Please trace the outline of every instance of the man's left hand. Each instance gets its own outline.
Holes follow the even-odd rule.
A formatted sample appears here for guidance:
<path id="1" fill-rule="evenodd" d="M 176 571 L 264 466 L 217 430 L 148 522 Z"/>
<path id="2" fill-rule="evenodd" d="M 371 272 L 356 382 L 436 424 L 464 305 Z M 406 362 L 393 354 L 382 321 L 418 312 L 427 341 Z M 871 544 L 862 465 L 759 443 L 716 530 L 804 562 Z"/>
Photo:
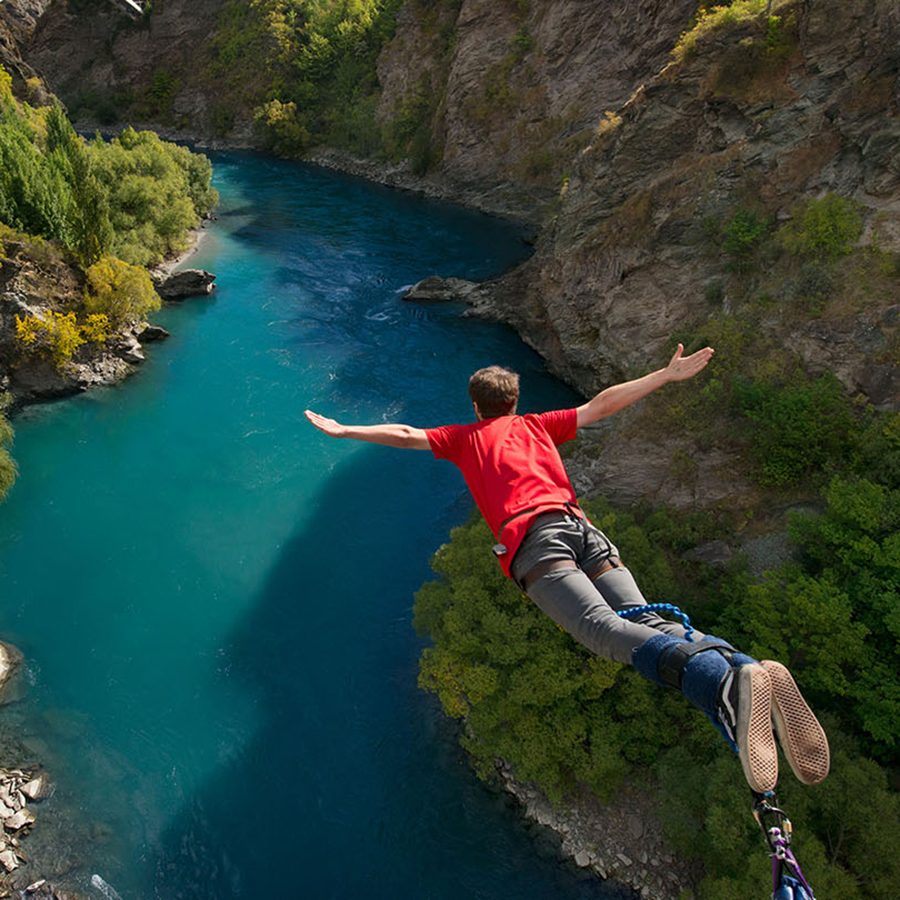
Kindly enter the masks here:
<path id="1" fill-rule="evenodd" d="M 714 354 L 714 348 L 706 347 L 686 357 L 683 356 L 683 345 L 679 343 L 677 349 L 666 368 L 666 373 L 670 381 L 682 381 L 691 378 L 705 368 Z"/>

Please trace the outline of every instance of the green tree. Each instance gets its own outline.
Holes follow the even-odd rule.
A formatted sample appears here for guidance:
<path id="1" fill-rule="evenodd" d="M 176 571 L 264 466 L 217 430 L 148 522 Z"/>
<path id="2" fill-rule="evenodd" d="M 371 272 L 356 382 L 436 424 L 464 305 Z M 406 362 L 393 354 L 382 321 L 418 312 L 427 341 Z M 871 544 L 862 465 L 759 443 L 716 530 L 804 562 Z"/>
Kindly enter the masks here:
<path id="1" fill-rule="evenodd" d="M 33 134 L 25 119 L 15 114 L 0 117 L 0 221 L 31 234 L 60 239 L 65 243 L 67 238 L 67 212 L 71 202 L 71 190 L 62 173 L 50 165 L 33 139 Z"/>
<path id="2" fill-rule="evenodd" d="M 109 214 L 109 204 L 106 193 L 93 171 L 85 143 L 75 132 L 59 105 L 55 103 L 50 109 L 47 119 L 47 148 L 51 160 L 70 186 L 70 203 L 67 212 L 67 242 L 82 265 L 88 266 L 100 259 L 110 249 L 114 236 Z"/>
<path id="3" fill-rule="evenodd" d="M 210 167 L 201 161 L 194 161 L 185 149 L 163 141 L 154 133 L 126 128 L 118 137 L 107 143 L 100 139 L 91 142 L 88 148 L 91 169 L 108 197 L 111 222 L 114 234 L 111 250 L 114 255 L 134 265 L 150 265 L 185 248 L 187 234 L 218 198 L 209 185 Z"/>

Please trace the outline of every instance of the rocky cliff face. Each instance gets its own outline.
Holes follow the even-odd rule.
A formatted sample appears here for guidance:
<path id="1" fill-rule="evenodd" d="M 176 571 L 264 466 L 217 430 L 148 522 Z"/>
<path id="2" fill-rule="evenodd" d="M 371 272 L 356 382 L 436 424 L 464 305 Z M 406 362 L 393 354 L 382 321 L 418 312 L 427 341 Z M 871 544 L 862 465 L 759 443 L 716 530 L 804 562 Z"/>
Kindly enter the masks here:
<path id="1" fill-rule="evenodd" d="M 797 356 L 809 374 L 833 371 L 847 388 L 886 410 L 900 407 L 900 284 L 897 277 L 900 242 L 900 10 L 896 4 L 821 0 L 772 4 L 782 28 L 773 38 L 760 23 L 731 24 L 700 37 L 693 52 L 662 67 L 598 128 L 590 145 L 573 161 L 571 178 L 561 194 L 557 213 L 543 230 L 534 258 L 504 280 L 481 310 L 509 322 L 545 357 L 556 373 L 588 394 L 609 383 L 664 364 L 674 335 L 702 335 L 709 321 L 749 323 L 774 355 Z M 726 448 L 698 452 L 686 429 L 679 441 L 643 434 L 642 423 L 627 415 L 616 419 L 616 438 L 604 431 L 601 450 L 580 450 L 580 491 L 600 491 L 624 503 L 641 498 L 676 504 L 723 503 L 752 507 L 759 495 L 739 475 L 743 468 Z M 759 259 L 751 266 L 739 265 L 722 250 L 722 228 L 738 210 L 751 209 L 774 230 L 796 216 L 799 202 L 834 192 L 857 203 L 864 225 L 857 252 L 817 274 L 830 280 L 830 294 L 815 310 L 796 301 L 796 282 L 807 275 L 776 259 Z M 673 475 L 673 459 L 701 460 L 703 478 L 689 485 Z"/>
<path id="2" fill-rule="evenodd" d="M 138 111 L 131 125 L 155 125 L 162 130 L 198 138 L 215 136 L 218 132 L 215 121 L 220 88 L 208 75 L 209 38 L 227 0 L 167 0 L 153 4 L 153 13 L 135 21 L 112 3 L 74 3 L 63 0 L 47 7 L 24 50 L 31 65 L 43 74 L 51 88 L 75 113 L 85 102 L 92 107 L 91 121 L 82 124 L 117 125 L 116 106 L 130 106 Z M 249 108 L 229 120 L 231 143 L 247 144 L 252 123 Z M 12 6 L 21 5 L 24 0 L 8 0 Z"/>
<path id="3" fill-rule="evenodd" d="M 713 302 L 726 309 L 750 276 L 733 277 L 723 253 L 710 253 L 708 231 L 748 204 L 781 222 L 790 218 L 799 200 L 835 191 L 860 203 L 867 227 L 862 240 L 894 254 L 900 249 L 900 9 L 894 4 L 820 0 L 813 4 L 790 2 L 773 5 L 786 23 L 785 54 L 771 60 L 754 57 L 753 42 L 761 40 L 758 25 L 728 27 L 708 35 L 689 58 L 666 65 L 619 108 L 575 161 L 556 216 L 543 232 L 535 257 L 510 280 L 496 310 L 530 339 L 561 376 L 588 392 L 610 380 L 662 361 L 670 335 L 691 330 L 710 316 L 710 295 L 726 291 Z M 889 344 L 897 317 L 887 311 L 897 301 L 896 292 L 863 304 L 851 302 L 852 286 L 843 286 L 848 302 L 833 304 L 828 317 L 791 323 L 772 340 L 796 347 L 814 368 L 835 357 L 835 338 L 842 334 L 839 373 L 851 389 L 874 389 L 883 403 L 897 402 L 866 380 L 874 349 Z M 775 313 L 770 318 L 779 330 L 785 321 Z"/>
<path id="4" fill-rule="evenodd" d="M 430 178 L 441 182 L 444 189 L 487 208 L 533 218 L 556 196 L 562 175 L 569 170 L 574 155 L 586 145 L 603 111 L 618 108 L 642 82 L 658 71 L 697 6 L 695 0 L 618 0 L 603 4 L 517 0 L 441 0 L 431 3 L 409 0 L 400 8 L 396 33 L 377 62 L 381 94 L 377 116 L 384 127 L 412 118 L 424 134 Z M 55 3 L 46 10 L 29 44 L 26 58 L 48 79 L 50 86 L 76 113 L 86 99 L 94 108 L 127 104 L 144 112 L 142 121 L 186 136 L 243 145 L 255 143 L 250 107 L 262 97 L 234 96 L 234 88 L 210 77 L 210 38 L 226 8 L 226 0 L 165 0 L 142 21 L 134 22 L 110 4 Z M 30 0 L 8 0 L 14 7 Z"/>
<path id="5" fill-rule="evenodd" d="M 13 3 L 8 2 L 0 4 L 0 63 L 13 78 L 13 89 L 18 96 L 44 102 L 46 95 L 39 74 L 23 59 L 22 49 L 28 44 L 41 16 L 49 5 L 50 0 L 17 0 Z"/>
<path id="6" fill-rule="evenodd" d="M 428 116 L 436 173 L 467 195 L 474 190 L 485 195 L 485 205 L 504 206 L 520 214 L 533 215 L 554 197 L 577 152 L 584 147 L 603 112 L 620 106 L 642 81 L 658 71 L 697 6 L 693 0 L 587 3 L 571 0 L 553 3 L 482 0 L 454 0 L 437 4 L 406 3 L 400 13 L 396 35 L 379 58 L 378 74 L 382 92 L 378 115 L 386 123 L 416 106 Z"/>

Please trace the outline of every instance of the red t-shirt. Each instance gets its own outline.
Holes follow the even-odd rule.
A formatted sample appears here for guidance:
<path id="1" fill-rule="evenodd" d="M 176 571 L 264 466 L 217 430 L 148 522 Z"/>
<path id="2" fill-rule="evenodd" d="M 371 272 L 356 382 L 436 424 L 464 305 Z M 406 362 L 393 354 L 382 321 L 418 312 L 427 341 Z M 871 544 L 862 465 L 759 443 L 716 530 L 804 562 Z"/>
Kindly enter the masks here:
<path id="1" fill-rule="evenodd" d="M 506 574 L 532 520 L 538 515 L 549 510 L 565 508 L 565 503 L 576 503 L 576 497 L 556 446 L 575 438 L 577 430 L 577 410 L 573 408 L 537 414 L 506 416 L 488 419 L 465 425 L 451 425 L 425 430 L 434 457 L 449 460 L 459 467 L 479 509 L 499 542 L 506 546 L 507 552 L 497 558 Z"/>

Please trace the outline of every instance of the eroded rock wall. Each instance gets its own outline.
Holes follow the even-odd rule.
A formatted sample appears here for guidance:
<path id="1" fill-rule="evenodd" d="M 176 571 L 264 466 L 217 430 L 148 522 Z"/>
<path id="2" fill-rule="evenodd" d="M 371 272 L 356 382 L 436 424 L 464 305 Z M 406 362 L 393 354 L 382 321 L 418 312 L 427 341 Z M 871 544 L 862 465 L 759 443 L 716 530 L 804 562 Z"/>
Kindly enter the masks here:
<path id="1" fill-rule="evenodd" d="M 40 18 L 49 6 L 50 0 L 8 0 L 0 5 L 0 63 L 13 78 L 13 89 L 18 96 L 41 101 L 46 96 L 40 83 L 40 76 L 24 59 L 22 53 L 24 47 L 28 44 Z"/>
<path id="2" fill-rule="evenodd" d="M 706 286 L 727 283 L 730 276 L 722 252 L 709 252 L 708 223 L 719 223 L 742 204 L 755 204 L 780 221 L 788 220 L 799 201 L 831 191 L 859 202 L 866 224 L 863 242 L 876 240 L 883 251 L 900 252 L 900 8 L 895 4 L 822 0 L 774 4 L 774 10 L 794 20 L 790 50 L 782 61 L 755 68 L 741 56 L 753 29 L 728 28 L 709 36 L 688 59 L 665 66 L 618 109 L 612 123 L 575 161 L 556 216 L 543 231 L 535 257 L 507 281 L 492 311 L 515 326 L 544 355 L 559 375 L 588 393 L 611 381 L 662 363 L 672 334 L 692 330 L 711 313 Z M 826 353 L 849 388 L 864 390 L 873 352 L 890 341 L 896 324 L 890 297 L 871 302 L 849 296 L 843 316 L 839 297 L 828 317 L 785 324 L 776 305 L 772 316 L 773 340 L 798 349 L 815 369 L 817 355 Z M 728 293 L 717 301 L 728 310 Z M 864 343 L 847 336 L 866 333 Z"/>
<path id="3" fill-rule="evenodd" d="M 111 3 L 70 3 L 65 0 L 55 0 L 40 18 L 25 52 L 29 63 L 45 77 L 49 86 L 68 106 L 76 108 L 85 97 L 95 106 L 102 105 L 96 98 L 110 98 L 109 121 L 84 122 L 80 124 L 154 126 L 165 132 L 201 138 L 218 135 L 216 118 L 222 111 L 219 104 L 221 89 L 209 72 L 210 39 L 227 0 L 156 0 L 151 14 L 135 21 Z M 232 144 L 246 144 L 253 126 L 249 108 L 242 115 L 228 116 Z M 136 108 L 146 107 L 146 121 L 116 122 L 114 116 L 116 103 Z M 15 6 L 24 0 L 7 0 Z"/>
<path id="4" fill-rule="evenodd" d="M 554 197 L 576 154 L 586 145 L 605 110 L 618 108 L 642 82 L 660 69 L 679 34 L 686 28 L 696 8 L 696 0 L 614 0 L 603 4 L 581 0 L 563 2 L 500 0 L 449 0 L 435 5 L 409 0 L 400 11 L 396 36 L 382 52 L 377 69 L 382 92 L 378 115 L 387 123 L 417 102 L 429 106 L 435 158 L 439 175 L 466 192 L 476 188 L 489 195 L 505 194 L 510 205 L 533 214 Z"/>

